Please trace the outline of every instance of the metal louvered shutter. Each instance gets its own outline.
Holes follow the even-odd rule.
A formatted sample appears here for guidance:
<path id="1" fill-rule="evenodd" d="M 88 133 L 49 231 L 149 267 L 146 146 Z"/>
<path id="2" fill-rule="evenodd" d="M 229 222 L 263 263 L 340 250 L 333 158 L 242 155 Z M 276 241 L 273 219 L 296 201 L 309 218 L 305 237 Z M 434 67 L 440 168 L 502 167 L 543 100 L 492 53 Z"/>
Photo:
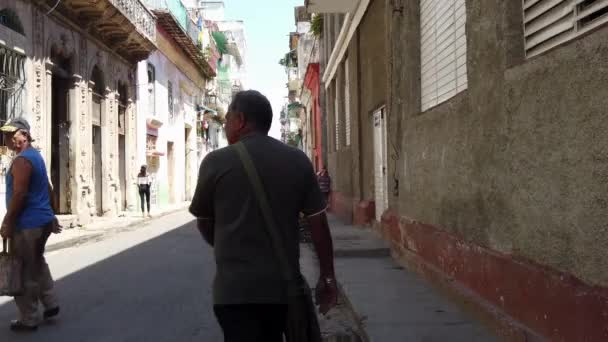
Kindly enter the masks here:
<path id="1" fill-rule="evenodd" d="M 340 126 L 339 101 L 339 95 L 340 91 L 339 86 L 337 80 L 334 80 L 334 107 L 335 129 L 335 149 L 336 151 L 340 150 Z"/>
<path id="2" fill-rule="evenodd" d="M 350 98 L 350 79 L 349 60 L 350 59 L 346 58 L 344 63 L 345 77 L 344 89 L 345 111 L 345 146 L 351 146 L 351 121 Z"/>
<path id="3" fill-rule="evenodd" d="M 608 22 L 608 0 L 523 0 L 524 20 L 524 33 L 526 56 L 531 57 L 544 52 Z"/>
<path id="4" fill-rule="evenodd" d="M 466 11 L 465 0 L 421 0 L 421 81 L 422 111 L 428 109 L 449 99 L 467 88 L 466 41 Z"/>

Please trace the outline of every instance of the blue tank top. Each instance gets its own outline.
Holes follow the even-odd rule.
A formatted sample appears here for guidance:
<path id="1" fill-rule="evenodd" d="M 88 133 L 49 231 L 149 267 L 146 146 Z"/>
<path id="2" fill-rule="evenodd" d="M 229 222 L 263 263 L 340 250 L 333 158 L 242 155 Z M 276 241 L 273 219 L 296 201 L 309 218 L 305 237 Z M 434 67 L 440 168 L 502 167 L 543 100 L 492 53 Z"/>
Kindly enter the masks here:
<path id="1" fill-rule="evenodd" d="M 48 189 L 48 181 L 46 167 L 43 159 L 40 153 L 33 148 L 29 148 L 16 156 L 26 158 L 32 165 L 32 173 L 30 178 L 29 189 L 23 210 L 16 220 L 16 229 L 27 229 L 43 227 L 51 222 L 54 218 L 54 213 L 52 209 Z M 13 193 L 13 177 L 10 169 L 6 176 L 6 205 L 8 209 Z"/>

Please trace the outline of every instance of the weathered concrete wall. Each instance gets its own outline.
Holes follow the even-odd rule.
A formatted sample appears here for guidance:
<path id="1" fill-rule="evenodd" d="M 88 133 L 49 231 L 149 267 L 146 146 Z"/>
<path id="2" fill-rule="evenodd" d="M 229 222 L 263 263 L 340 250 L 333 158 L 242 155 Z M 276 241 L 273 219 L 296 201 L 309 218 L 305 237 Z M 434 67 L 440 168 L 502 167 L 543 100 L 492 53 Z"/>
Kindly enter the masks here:
<path id="1" fill-rule="evenodd" d="M 338 84 L 338 92 L 344 93 L 345 71 L 349 71 L 349 85 L 351 125 L 350 129 L 351 145 L 347 147 L 345 136 L 345 103 L 344 96 L 338 96 L 340 121 L 340 149 L 329 154 L 330 171 L 334 182 L 334 200 L 335 208 L 342 218 L 348 221 L 353 220 L 363 223 L 367 222 L 374 197 L 374 169 L 372 112 L 386 104 L 386 86 L 387 82 L 386 69 L 387 50 L 384 38 L 386 34 L 385 15 L 385 3 L 381 0 L 374 0 L 370 5 L 348 47 L 347 53 L 336 74 L 335 80 Z M 335 141 L 335 120 L 332 116 L 329 122 L 329 134 Z M 336 91 L 332 90 L 325 107 L 332 110 Z"/>
<path id="2" fill-rule="evenodd" d="M 567 336 L 601 336 L 580 328 L 585 324 L 563 327 L 561 312 L 586 311 L 586 321 L 600 322 L 601 309 L 582 305 L 592 301 L 575 301 L 576 293 L 593 293 L 589 285 L 608 286 L 608 270 L 605 266 L 608 255 L 608 193 L 607 122 L 603 115 L 608 105 L 604 87 L 608 78 L 608 28 L 603 28 L 527 61 L 523 56 L 521 2 L 469 0 L 467 4 L 467 49 L 468 89 L 448 101 L 422 113 L 420 109 L 420 52 L 419 8 L 417 2 L 402 1 L 387 10 L 391 25 L 391 115 L 400 115 L 402 122 L 399 168 L 400 184 L 399 201 L 390 205 L 397 211 L 387 216 L 387 235 L 407 253 L 416 254 L 544 335 L 558 339 Z M 518 281 L 527 281 L 528 297 L 538 297 L 529 304 L 511 288 L 511 281 L 504 281 L 489 265 L 498 267 Z M 432 244 L 425 244 L 425 234 L 434 234 L 436 246 L 450 239 L 461 239 L 451 250 L 432 249 Z M 564 273 L 553 277 L 544 269 L 548 266 L 550 270 Z M 537 320 L 550 310 L 553 317 Z M 569 275 L 576 277 L 583 282 L 573 282 Z M 559 291 L 545 285 L 560 286 Z"/>
<path id="3" fill-rule="evenodd" d="M 359 118 L 361 137 L 360 151 L 361 167 L 361 200 L 374 201 L 374 157 L 373 134 L 373 112 L 386 104 L 387 98 L 387 45 L 386 41 L 385 0 L 372 0 L 358 28 L 359 48 L 358 52 L 359 58 L 359 93 L 352 98 L 359 101 Z"/>
<path id="4" fill-rule="evenodd" d="M 602 204 L 607 188 L 602 175 L 608 168 L 602 157 L 608 142 L 602 133 L 607 125 L 601 114 L 608 102 L 603 94 L 607 62 L 603 54 L 607 49 L 608 29 L 604 29 L 508 69 L 507 62 L 513 60 L 502 47 L 508 45 L 508 31 L 518 29 L 510 26 L 496 26 L 495 22 L 504 23 L 504 6 L 489 2 L 470 1 L 467 11 L 469 89 L 445 103 L 419 114 L 412 105 L 402 112 L 406 121 L 402 146 L 404 152 L 400 209 L 404 214 L 448 229 L 470 241 L 505 252 L 514 252 L 579 275 L 594 283 L 608 285 L 608 272 L 599 264 L 594 267 L 589 265 L 589 256 L 608 251 L 600 238 L 608 214 Z M 417 76 L 420 70 L 410 67 L 404 74 Z M 396 110 L 402 99 L 394 98 L 393 105 Z M 413 90 L 406 93 L 420 94 Z"/>

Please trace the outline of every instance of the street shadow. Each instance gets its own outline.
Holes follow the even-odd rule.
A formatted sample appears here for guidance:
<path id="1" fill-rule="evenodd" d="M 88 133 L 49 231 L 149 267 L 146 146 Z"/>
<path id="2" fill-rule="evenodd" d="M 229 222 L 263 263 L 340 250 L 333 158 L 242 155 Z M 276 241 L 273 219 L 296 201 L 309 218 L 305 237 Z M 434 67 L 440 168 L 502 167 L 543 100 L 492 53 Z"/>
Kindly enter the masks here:
<path id="1" fill-rule="evenodd" d="M 8 330 L 8 322 L 17 316 L 13 301 L 0 306 L 0 324 L 7 322 L 6 326 L 0 325 L 0 342 L 23 341 L 59 341 L 63 342 L 78 341 L 104 342 L 139 341 L 222 341 L 222 334 L 213 314 L 211 287 L 215 266 L 212 250 L 204 244 L 193 222 L 128 249 L 58 280 L 56 286 L 61 302 L 61 313 L 57 320 L 41 325 L 37 332 L 16 334 Z M 75 264 L 84 253 L 103 253 L 104 241 L 96 243 L 63 250 L 57 253 L 69 253 Z M 49 263 L 52 271 L 52 257 Z"/>

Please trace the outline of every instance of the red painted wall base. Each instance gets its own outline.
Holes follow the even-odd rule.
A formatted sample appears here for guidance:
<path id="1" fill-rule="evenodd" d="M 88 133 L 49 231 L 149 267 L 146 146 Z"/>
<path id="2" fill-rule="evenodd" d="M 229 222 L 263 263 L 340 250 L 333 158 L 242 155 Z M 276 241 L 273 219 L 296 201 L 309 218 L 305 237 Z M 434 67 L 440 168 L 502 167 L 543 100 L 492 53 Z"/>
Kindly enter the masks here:
<path id="1" fill-rule="evenodd" d="M 525 260 L 520 260 L 511 255 L 506 255 L 465 241 L 437 227 L 419 222 L 387 211 L 383 217 L 380 230 L 385 238 L 391 242 L 394 252 L 397 256 L 406 258 L 409 265 L 417 265 L 416 270 L 431 278 L 447 280 L 457 292 L 466 293 L 478 299 L 485 306 L 494 308 L 519 322 L 511 325 L 512 331 L 506 334 L 511 340 L 515 336 L 520 336 L 522 340 L 529 340 L 526 331 L 531 331 L 538 335 L 553 341 L 608 341 L 608 288 L 591 286 L 572 276 Z"/>
<path id="2" fill-rule="evenodd" d="M 361 201 L 355 200 L 350 196 L 338 191 L 332 191 L 330 201 L 331 204 L 329 210 L 341 220 L 346 223 L 357 225 L 365 225 L 369 224 L 374 220 L 375 214 L 375 205 L 374 201 Z"/>

